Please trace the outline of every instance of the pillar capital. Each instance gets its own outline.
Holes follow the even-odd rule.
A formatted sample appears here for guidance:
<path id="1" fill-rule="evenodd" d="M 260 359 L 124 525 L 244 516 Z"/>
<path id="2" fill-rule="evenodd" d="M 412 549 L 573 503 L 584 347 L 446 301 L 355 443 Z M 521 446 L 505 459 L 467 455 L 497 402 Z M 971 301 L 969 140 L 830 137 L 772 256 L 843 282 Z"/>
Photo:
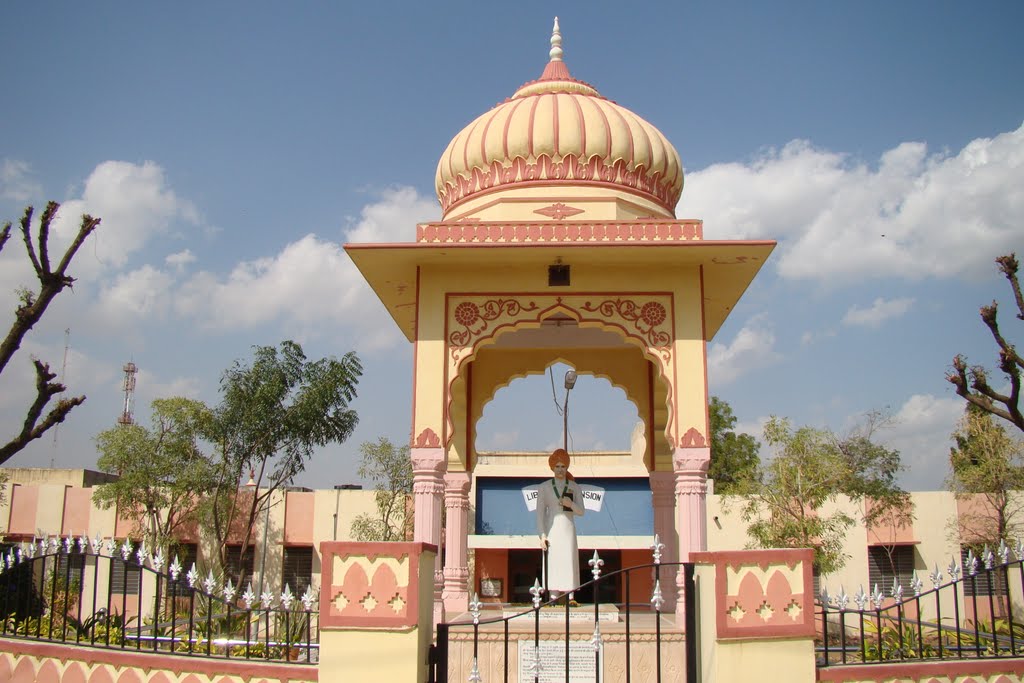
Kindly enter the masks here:
<path id="1" fill-rule="evenodd" d="M 454 472 L 445 474 L 443 478 L 444 482 L 445 504 L 446 508 L 457 507 L 468 507 L 468 496 L 471 484 L 471 477 L 469 473 L 465 472 Z"/>
<path id="2" fill-rule="evenodd" d="M 426 448 L 413 446 L 410 450 L 410 456 L 413 473 L 413 493 L 424 495 L 439 495 L 444 492 L 443 475 L 446 469 L 446 461 L 443 449 L 439 448 Z"/>
<path id="3" fill-rule="evenodd" d="M 676 448 L 673 454 L 673 468 L 676 474 L 702 475 L 705 479 L 710 463 L 711 454 L 709 447 L 702 447 Z"/>
<path id="4" fill-rule="evenodd" d="M 410 457 L 412 464 L 414 473 L 430 473 L 443 474 L 446 469 L 446 461 L 444 449 L 440 447 L 432 447 L 410 446 Z"/>

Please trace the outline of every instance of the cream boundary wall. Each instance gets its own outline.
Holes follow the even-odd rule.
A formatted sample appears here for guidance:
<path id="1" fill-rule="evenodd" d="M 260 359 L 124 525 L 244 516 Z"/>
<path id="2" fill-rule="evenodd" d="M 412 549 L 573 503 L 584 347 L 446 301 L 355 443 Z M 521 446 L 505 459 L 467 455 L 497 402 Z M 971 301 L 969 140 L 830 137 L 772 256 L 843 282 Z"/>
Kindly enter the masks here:
<path id="1" fill-rule="evenodd" d="M 282 539 L 289 537 L 285 545 L 318 547 L 321 541 L 350 540 L 349 530 L 356 515 L 376 513 L 373 490 L 326 490 L 280 493 L 274 496 L 267 539 L 265 583 L 275 587 L 280 581 L 283 560 Z M 87 481 L 92 473 L 81 470 L 6 469 L 10 479 L 2 488 L 4 502 L 0 507 L 0 537 L 7 536 L 7 540 L 23 540 L 25 529 L 10 529 L 19 486 L 26 495 L 21 499 L 35 499 L 33 528 L 27 535 L 60 535 L 62 529 L 106 538 L 115 535 L 116 511 L 89 508 L 87 528 L 65 517 L 66 506 L 57 502 L 70 499 L 71 483 Z M 945 574 L 951 559 L 959 557 L 959 545 L 951 539 L 950 531 L 957 513 L 956 499 L 950 492 L 914 492 L 915 516 L 912 533 L 915 550 L 915 568 L 928 589 L 927 575 L 937 566 Z M 707 500 L 708 551 L 739 550 L 749 543 L 739 501 L 730 504 L 726 496 L 710 495 Z M 821 578 L 821 584 L 834 594 L 843 588 L 852 595 L 862 584 L 868 591 L 868 532 L 860 525 L 853 526 L 846 537 L 844 552 L 849 556 L 843 570 Z M 645 472 L 638 447 L 636 453 L 579 453 L 575 467 L 583 475 L 591 469 L 613 476 L 636 476 Z M 528 476 L 536 473 L 543 459 L 536 454 L 522 453 L 498 456 L 482 453 L 475 472 L 479 476 Z M 652 540 L 645 537 L 598 537 L 585 539 L 583 546 L 647 548 Z M 304 497 L 303 508 L 312 500 L 312 520 L 302 520 L 286 530 L 287 498 Z M 264 515 L 260 515 L 255 532 L 254 581 L 258 581 L 263 549 Z M 521 544 L 502 536 L 500 547 L 534 547 L 534 537 L 523 537 Z M 471 536 L 470 547 L 496 547 L 494 538 Z M 313 584 L 318 587 L 321 568 L 318 550 L 313 551 Z M 857 506 L 844 499 L 838 505 L 854 518 L 861 514 Z M 213 552 L 210 539 L 199 539 L 201 557 Z"/>
<path id="2" fill-rule="evenodd" d="M 915 507 L 912 528 L 915 552 L 915 569 L 927 589 L 932 587 L 926 576 L 937 566 L 945 574 L 951 560 L 960 558 L 960 545 L 951 539 L 957 513 L 956 499 L 952 493 L 945 491 L 911 493 Z M 708 495 L 708 551 L 745 548 L 749 542 L 742 516 L 742 501 L 721 495 Z M 874 587 L 868 586 L 868 548 L 871 544 L 866 527 L 855 523 L 846 536 L 843 551 L 848 557 L 844 567 L 835 573 L 820 577 L 820 586 L 827 588 L 833 595 L 843 588 L 852 596 L 862 584 L 867 591 Z M 844 498 L 823 508 L 826 515 L 841 509 L 856 520 L 864 513 L 861 507 Z M 890 586 L 879 586 L 884 593 Z"/>
<path id="3" fill-rule="evenodd" d="M 314 547 L 312 571 L 314 588 L 319 586 L 320 560 L 318 548 L 321 541 L 350 540 L 351 524 L 359 514 L 377 514 L 373 490 L 328 489 L 313 491 L 278 491 L 272 497 L 269 512 L 259 514 L 253 534 L 254 552 L 254 586 L 259 580 L 265 537 L 267 550 L 263 582 L 275 590 L 280 588 L 283 564 L 283 547 L 288 546 Z M 81 482 L 95 481 L 97 473 L 86 470 L 49 470 L 41 468 L 3 469 L 10 479 L 1 488 L 4 503 L 0 507 L 0 540 L 19 541 L 43 536 L 87 533 L 90 538 L 124 538 L 130 526 L 118 520 L 115 508 L 102 510 L 90 502 L 86 520 L 69 513 L 75 499 L 95 487 L 81 487 Z M 297 502 L 295 507 L 312 509 L 311 519 L 298 519 L 286 531 L 285 522 L 289 498 Z M 204 559 L 214 552 L 212 539 L 207 535 L 196 539 L 182 539 L 199 544 L 200 570 Z M 18 500 L 32 501 L 36 502 L 32 510 L 18 510 Z M 33 521 L 28 525 L 17 523 L 30 516 Z M 75 487 L 66 482 L 80 482 Z"/>

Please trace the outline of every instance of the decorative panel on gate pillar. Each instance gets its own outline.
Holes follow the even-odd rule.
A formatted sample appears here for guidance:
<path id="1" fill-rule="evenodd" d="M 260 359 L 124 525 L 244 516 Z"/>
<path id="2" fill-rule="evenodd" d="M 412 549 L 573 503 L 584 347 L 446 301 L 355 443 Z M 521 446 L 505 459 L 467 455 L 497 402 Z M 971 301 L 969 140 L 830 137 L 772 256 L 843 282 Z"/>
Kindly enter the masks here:
<path id="1" fill-rule="evenodd" d="M 436 547 L 421 543 L 366 543 L 322 542 L 320 547 L 323 563 L 320 603 L 320 678 L 325 681 L 362 681 L 377 680 L 400 681 L 423 681 L 426 677 L 427 650 L 432 639 L 432 605 L 433 563 Z"/>
<path id="2" fill-rule="evenodd" d="M 692 554 L 693 561 L 715 565 L 715 600 L 714 607 L 718 639 L 815 637 L 815 622 L 812 571 L 813 550 L 808 549 L 787 549 L 781 550 L 731 551 Z"/>
<path id="3" fill-rule="evenodd" d="M 695 563 L 696 589 L 700 595 L 696 619 L 699 624 L 700 661 L 704 680 L 725 681 L 772 680 L 782 675 L 788 683 L 813 683 L 818 678 L 815 665 L 814 639 L 816 631 L 812 576 L 813 551 L 809 549 L 781 549 L 692 553 L 691 560 Z M 870 680 L 906 680 L 901 676 L 881 675 Z M 865 678 L 842 678 L 846 681 L 861 681 Z"/>

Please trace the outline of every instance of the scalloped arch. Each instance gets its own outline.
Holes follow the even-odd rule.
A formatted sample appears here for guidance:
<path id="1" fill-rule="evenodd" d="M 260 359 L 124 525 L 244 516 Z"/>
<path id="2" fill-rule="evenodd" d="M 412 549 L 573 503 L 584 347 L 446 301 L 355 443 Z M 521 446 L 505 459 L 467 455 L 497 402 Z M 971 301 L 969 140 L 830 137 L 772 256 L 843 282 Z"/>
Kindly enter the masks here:
<path id="1" fill-rule="evenodd" d="M 612 376 L 594 371 L 586 370 L 580 371 L 572 361 L 562 356 L 558 356 L 546 364 L 542 369 L 511 374 L 506 380 L 494 386 L 493 390 L 481 402 L 481 409 L 487 406 L 495 397 L 499 391 L 509 386 L 518 379 L 523 379 L 533 376 L 547 374 L 548 368 L 560 363 L 571 367 L 581 373 L 591 375 L 599 379 L 606 379 L 613 388 L 622 390 L 628 400 L 637 411 L 639 416 L 640 407 L 636 400 L 630 395 L 626 385 L 615 382 Z"/>
<path id="2" fill-rule="evenodd" d="M 538 378 L 543 382 L 543 377 L 553 365 L 561 364 L 574 368 L 582 375 L 606 381 L 597 391 L 612 391 L 617 392 L 608 397 L 616 415 L 623 413 L 641 422 L 645 435 L 652 428 L 646 415 L 647 409 L 642 400 L 648 397 L 631 395 L 630 390 L 643 392 L 637 383 L 616 382 L 615 377 L 623 377 L 622 373 L 611 374 L 580 365 L 579 361 L 552 349 L 555 355 L 544 358 L 541 364 L 527 367 L 529 360 L 542 360 L 537 357 L 525 357 L 520 359 L 501 380 L 486 385 L 490 390 L 485 394 L 474 397 L 472 410 L 476 413 L 471 429 L 474 436 L 473 452 L 476 452 L 481 434 L 480 428 L 486 417 L 492 418 L 494 414 L 488 414 L 488 409 L 499 396 L 501 392 L 519 380 Z M 647 361 L 639 354 L 630 357 L 624 365 L 631 365 Z M 628 408 L 624 407 L 621 402 L 628 404 Z M 495 380 L 493 375 L 487 379 Z M 484 388 L 476 385 L 477 390 Z"/>

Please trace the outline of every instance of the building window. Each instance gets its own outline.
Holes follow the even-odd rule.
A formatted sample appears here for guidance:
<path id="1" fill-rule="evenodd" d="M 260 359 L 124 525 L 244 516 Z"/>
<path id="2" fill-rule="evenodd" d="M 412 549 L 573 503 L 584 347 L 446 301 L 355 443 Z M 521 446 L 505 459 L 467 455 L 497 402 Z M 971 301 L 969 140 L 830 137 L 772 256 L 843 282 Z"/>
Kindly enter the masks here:
<path id="1" fill-rule="evenodd" d="M 170 554 L 170 562 L 177 558 L 181 568 L 174 588 L 179 595 L 190 589 L 187 574 L 196 565 L 196 572 L 199 572 L 198 563 L 198 546 L 194 543 L 178 543 L 172 550 Z"/>
<path id="2" fill-rule="evenodd" d="M 85 557 L 75 544 L 70 553 L 66 553 L 62 549 L 57 557 L 56 572 L 57 581 L 62 582 L 66 580 L 73 586 L 81 586 L 84 574 L 85 562 Z"/>
<path id="3" fill-rule="evenodd" d="M 1006 595 L 1006 584 L 1004 570 L 999 567 L 992 570 L 986 570 L 979 552 L 975 551 L 975 557 L 977 561 L 975 577 L 971 577 L 968 561 L 969 548 L 961 548 L 962 580 L 964 596 L 969 597 L 973 596 L 984 597 L 990 595 Z"/>
<path id="4" fill-rule="evenodd" d="M 294 595 L 301 596 L 309 587 L 311 583 L 312 573 L 313 547 L 285 547 L 283 556 L 282 591 L 285 585 L 289 586 Z"/>
<path id="5" fill-rule="evenodd" d="M 914 571 L 914 547 L 909 545 L 900 546 L 869 546 L 868 551 L 869 586 L 872 591 L 876 585 L 888 597 L 895 578 L 903 588 L 906 594 L 909 589 Z"/>
<path id="6" fill-rule="evenodd" d="M 243 554 L 241 546 L 228 546 L 226 554 L 226 573 L 240 593 L 243 592 L 252 581 L 254 570 L 254 546 L 248 546 Z"/>
<path id="7" fill-rule="evenodd" d="M 141 574 L 141 569 L 134 553 L 129 556 L 128 560 L 124 560 L 118 551 L 110 560 L 110 593 L 133 595 L 138 594 Z"/>

